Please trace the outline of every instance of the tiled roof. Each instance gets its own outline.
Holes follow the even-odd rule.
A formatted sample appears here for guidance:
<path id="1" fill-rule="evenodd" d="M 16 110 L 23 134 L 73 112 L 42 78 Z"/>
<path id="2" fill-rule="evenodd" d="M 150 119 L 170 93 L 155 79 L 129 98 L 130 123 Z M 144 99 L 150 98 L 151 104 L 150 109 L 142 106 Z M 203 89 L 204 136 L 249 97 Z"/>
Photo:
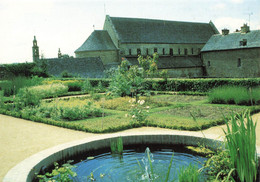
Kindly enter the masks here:
<path id="1" fill-rule="evenodd" d="M 108 21 L 111 21 L 118 35 L 119 39 L 122 43 L 206 43 L 210 37 L 214 34 L 219 33 L 215 27 L 212 22 L 208 23 L 199 23 L 187 22 L 173 21 L 159 20 L 147 19 L 131 18 L 127 18 L 111 17 L 107 15 Z"/>
<path id="2" fill-rule="evenodd" d="M 233 33 L 226 35 L 214 35 L 210 38 L 201 51 L 203 52 L 212 51 L 227 50 L 236 49 L 240 49 L 251 48 L 260 47 L 260 30 L 254 30 L 247 33 L 241 33 L 239 32 Z M 245 42 L 246 40 L 246 45 L 240 45 L 240 42 L 244 40 Z"/>
<path id="3" fill-rule="evenodd" d="M 62 59 L 58 58 L 50 59 L 45 59 L 47 63 L 47 72 L 52 75 L 56 76 L 60 76 L 62 72 L 66 70 L 69 73 L 71 73 L 75 75 L 79 75 L 82 77 L 95 78 L 99 78 L 104 76 L 104 66 L 101 59 L 98 57 L 90 57 L 86 58 L 66 58 Z"/>
<path id="4" fill-rule="evenodd" d="M 115 50 L 117 49 L 111 39 L 107 31 L 105 30 L 95 30 L 88 38 L 83 44 L 82 46 L 78 48 L 75 52 L 90 51 L 108 50 Z"/>
<path id="5" fill-rule="evenodd" d="M 158 69 L 166 69 L 183 68 L 188 68 L 197 67 L 201 67 L 202 65 L 201 59 L 197 56 L 186 56 L 188 57 L 183 56 L 179 56 L 177 57 L 161 57 L 159 58 L 157 66 L 158 66 Z M 138 65 L 138 63 L 137 58 L 125 58 L 133 65 Z"/>

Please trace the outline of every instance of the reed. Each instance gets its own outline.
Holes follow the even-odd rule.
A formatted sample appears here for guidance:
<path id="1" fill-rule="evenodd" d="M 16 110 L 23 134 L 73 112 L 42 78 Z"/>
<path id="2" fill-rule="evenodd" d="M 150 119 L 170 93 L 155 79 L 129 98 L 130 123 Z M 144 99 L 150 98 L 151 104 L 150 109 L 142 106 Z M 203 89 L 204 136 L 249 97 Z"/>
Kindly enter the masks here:
<path id="1" fill-rule="evenodd" d="M 110 142 L 111 153 L 114 154 L 121 154 L 122 156 L 123 150 L 123 142 L 122 137 L 117 137 L 119 138 L 111 139 Z"/>
<path id="2" fill-rule="evenodd" d="M 178 173 L 179 182 L 197 182 L 199 181 L 199 177 L 200 173 L 198 169 L 198 166 L 197 166 L 190 164 L 189 165 L 189 166 L 185 168 L 186 167 L 182 167 Z"/>
<path id="3" fill-rule="evenodd" d="M 227 142 L 228 149 L 231 160 L 233 166 L 236 170 L 238 176 L 241 182 L 251 182 L 256 181 L 257 175 L 257 171 L 258 163 L 256 145 L 256 122 L 254 123 L 251 116 L 249 112 L 245 112 L 242 116 L 233 114 L 231 115 L 230 124 L 226 118 L 227 131 L 224 130 Z"/>

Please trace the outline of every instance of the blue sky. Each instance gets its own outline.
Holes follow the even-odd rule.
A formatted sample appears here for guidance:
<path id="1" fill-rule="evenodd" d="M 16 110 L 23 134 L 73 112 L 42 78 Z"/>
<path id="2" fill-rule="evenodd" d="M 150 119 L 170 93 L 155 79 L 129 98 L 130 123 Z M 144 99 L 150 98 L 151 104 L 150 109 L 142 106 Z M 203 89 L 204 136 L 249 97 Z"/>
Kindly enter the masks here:
<path id="1" fill-rule="evenodd" d="M 228 28 L 232 32 L 241 27 L 245 23 L 249 23 L 250 16 L 250 29 L 260 29 L 260 0 L 0 0 L 0 64 L 6 63 L 23 62 L 32 62 L 32 44 L 33 36 L 36 35 L 40 51 L 47 58 L 57 57 L 59 47 L 62 53 L 74 56 L 74 52 L 88 37 L 94 29 L 102 29 L 104 24 L 105 14 L 118 17 L 126 17 L 160 19 L 178 21 L 203 22 L 209 22 L 211 19 L 220 32 L 224 28 Z"/>

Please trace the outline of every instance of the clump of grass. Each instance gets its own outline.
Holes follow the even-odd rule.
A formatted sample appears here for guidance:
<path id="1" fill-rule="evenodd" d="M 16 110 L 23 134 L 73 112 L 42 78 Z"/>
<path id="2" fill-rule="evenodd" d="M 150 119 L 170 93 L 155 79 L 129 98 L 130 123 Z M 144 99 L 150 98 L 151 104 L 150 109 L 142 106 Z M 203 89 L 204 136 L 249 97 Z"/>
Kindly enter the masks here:
<path id="1" fill-rule="evenodd" d="M 188 167 L 182 167 L 178 173 L 179 182 L 198 182 L 199 180 L 200 173 L 198 167 L 198 166 L 190 164 L 189 165 Z"/>
<path id="2" fill-rule="evenodd" d="M 119 138 L 112 139 L 111 138 L 110 143 L 111 153 L 114 154 L 122 154 L 123 152 L 123 142 L 122 137 L 117 137 Z"/>
<path id="3" fill-rule="evenodd" d="M 247 105 L 258 104 L 260 101 L 260 87 L 247 89 L 246 87 L 236 86 L 238 87 L 232 86 L 223 86 L 214 89 L 209 92 L 209 96 L 208 98 L 210 103 L 228 104 Z"/>
<path id="4" fill-rule="evenodd" d="M 231 118 L 230 123 L 226 120 L 227 131 L 224 130 L 226 138 L 230 157 L 233 168 L 236 169 L 237 174 L 241 182 L 252 182 L 256 180 L 257 174 L 258 160 L 257 156 L 256 143 L 256 123 L 254 124 L 253 120 L 249 113 L 250 112 L 246 112 L 241 116 L 232 114 Z"/>

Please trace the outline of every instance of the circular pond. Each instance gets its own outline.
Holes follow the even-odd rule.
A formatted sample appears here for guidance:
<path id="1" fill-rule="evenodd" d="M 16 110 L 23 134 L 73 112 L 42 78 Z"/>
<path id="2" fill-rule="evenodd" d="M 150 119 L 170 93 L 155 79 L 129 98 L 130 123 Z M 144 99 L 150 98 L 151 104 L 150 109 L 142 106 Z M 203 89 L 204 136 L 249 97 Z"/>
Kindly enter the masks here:
<path id="1" fill-rule="evenodd" d="M 195 167 L 197 171 L 202 165 L 206 159 L 206 158 L 197 155 L 193 155 L 186 152 L 185 148 L 180 146 L 175 146 L 164 148 L 165 147 L 160 148 L 157 146 L 151 146 L 145 149 L 144 146 L 135 150 L 131 149 L 124 150 L 123 154 L 111 154 L 111 152 L 104 153 L 94 156 L 88 157 L 74 165 L 77 167 L 72 169 L 77 173 L 77 177 L 75 177 L 75 181 L 117 181 L 127 181 L 131 182 L 152 181 L 156 182 L 165 181 L 169 172 L 169 181 L 178 181 L 178 176 L 181 170 L 187 169 L 190 166 Z M 200 176 L 200 181 L 204 181 L 202 173 Z"/>

